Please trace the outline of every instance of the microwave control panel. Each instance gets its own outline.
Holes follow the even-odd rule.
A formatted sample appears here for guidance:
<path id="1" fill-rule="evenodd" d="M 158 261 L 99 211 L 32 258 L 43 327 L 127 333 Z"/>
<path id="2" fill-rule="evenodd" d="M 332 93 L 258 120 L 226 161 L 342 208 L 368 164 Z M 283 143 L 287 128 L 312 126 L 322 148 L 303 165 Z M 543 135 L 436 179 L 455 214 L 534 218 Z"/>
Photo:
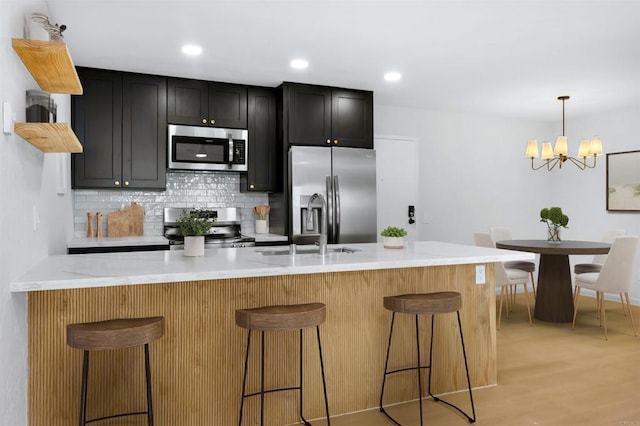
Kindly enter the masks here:
<path id="1" fill-rule="evenodd" d="M 233 161 L 230 162 L 233 164 L 245 164 L 246 160 L 245 159 L 246 156 L 245 141 L 239 140 L 241 141 L 234 140 L 233 145 Z"/>

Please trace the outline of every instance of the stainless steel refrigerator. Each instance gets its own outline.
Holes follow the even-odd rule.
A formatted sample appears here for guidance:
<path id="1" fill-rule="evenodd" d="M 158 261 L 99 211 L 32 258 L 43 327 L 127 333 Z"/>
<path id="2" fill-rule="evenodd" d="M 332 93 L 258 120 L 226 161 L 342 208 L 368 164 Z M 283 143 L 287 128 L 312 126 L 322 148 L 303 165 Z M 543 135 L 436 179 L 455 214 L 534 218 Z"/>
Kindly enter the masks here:
<path id="1" fill-rule="evenodd" d="M 289 213 L 289 226 L 292 242 L 298 244 L 308 244 L 317 241 L 321 231 L 323 219 L 326 219 L 326 230 L 328 243 L 361 243 L 377 241 L 376 203 L 376 159 L 374 150 L 357 148 L 296 146 L 289 149 L 289 196 L 291 209 Z M 323 216 L 323 204 L 326 208 Z M 319 193 L 322 197 L 314 196 Z"/>

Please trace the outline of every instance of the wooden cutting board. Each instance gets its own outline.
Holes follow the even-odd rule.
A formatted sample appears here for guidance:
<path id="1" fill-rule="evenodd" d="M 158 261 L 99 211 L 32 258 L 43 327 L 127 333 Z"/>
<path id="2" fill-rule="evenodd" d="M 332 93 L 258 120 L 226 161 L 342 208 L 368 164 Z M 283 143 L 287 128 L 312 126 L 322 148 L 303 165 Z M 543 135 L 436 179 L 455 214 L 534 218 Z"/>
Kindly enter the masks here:
<path id="1" fill-rule="evenodd" d="M 143 236 L 144 208 L 133 201 L 130 206 L 126 207 L 122 210 L 119 209 L 114 212 L 109 213 L 107 219 L 107 236 L 110 237 L 135 236 Z"/>

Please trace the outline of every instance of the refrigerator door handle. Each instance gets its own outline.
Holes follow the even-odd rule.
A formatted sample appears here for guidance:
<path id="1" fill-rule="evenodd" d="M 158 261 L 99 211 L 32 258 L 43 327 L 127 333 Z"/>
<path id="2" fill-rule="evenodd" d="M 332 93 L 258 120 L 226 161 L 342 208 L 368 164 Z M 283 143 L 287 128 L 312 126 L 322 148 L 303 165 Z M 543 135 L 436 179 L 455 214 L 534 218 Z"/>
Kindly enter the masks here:
<path id="1" fill-rule="evenodd" d="M 328 243 L 334 243 L 333 239 L 334 231 L 333 233 L 334 225 L 333 193 L 332 180 L 332 176 L 326 176 L 326 189 L 327 217 L 327 223 L 323 224 L 325 227 L 325 231 L 327 235 Z"/>
<path id="2" fill-rule="evenodd" d="M 334 242 L 339 244 L 340 232 L 340 199 L 339 180 L 338 176 L 334 176 L 334 184 L 333 184 L 335 200 L 335 215 L 334 238 Z"/>

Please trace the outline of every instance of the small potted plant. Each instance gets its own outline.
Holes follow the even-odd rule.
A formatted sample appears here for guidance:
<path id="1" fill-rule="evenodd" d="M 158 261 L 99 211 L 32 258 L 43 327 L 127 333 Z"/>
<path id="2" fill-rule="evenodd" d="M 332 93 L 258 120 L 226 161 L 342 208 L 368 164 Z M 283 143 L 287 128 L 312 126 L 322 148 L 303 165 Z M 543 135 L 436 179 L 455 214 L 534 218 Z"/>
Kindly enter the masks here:
<path id="1" fill-rule="evenodd" d="M 561 243 L 560 232 L 560 227 L 568 228 L 569 219 L 568 216 L 563 213 L 561 207 L 552 207 L 550 208 L 543 208 L 540 212 L 541 222 L 545 222 L 548 226 L 547 241 L 552 244 L 557 244 Z"/>
<path id="2" fill-rule="evenodd" d="M 404 244 L 404 238 L 407 234 L 406 229 L 389 226 L 382 231 L 380 235 L 383 237 L 383 244 L 384 248 L 393 249 L 399 249 L 403 248 Z"/>
<path id="3" fill-rule="evenodd" d="M 200 210 L 195 209 L 193 210 L 183 212 L 178 220 L 179 227 L 181 232 L 184 237 L 184 256 L 204 256 L 204 235 L 212 226 L 211 222 L 216 219 L 205 216 Z"/>

